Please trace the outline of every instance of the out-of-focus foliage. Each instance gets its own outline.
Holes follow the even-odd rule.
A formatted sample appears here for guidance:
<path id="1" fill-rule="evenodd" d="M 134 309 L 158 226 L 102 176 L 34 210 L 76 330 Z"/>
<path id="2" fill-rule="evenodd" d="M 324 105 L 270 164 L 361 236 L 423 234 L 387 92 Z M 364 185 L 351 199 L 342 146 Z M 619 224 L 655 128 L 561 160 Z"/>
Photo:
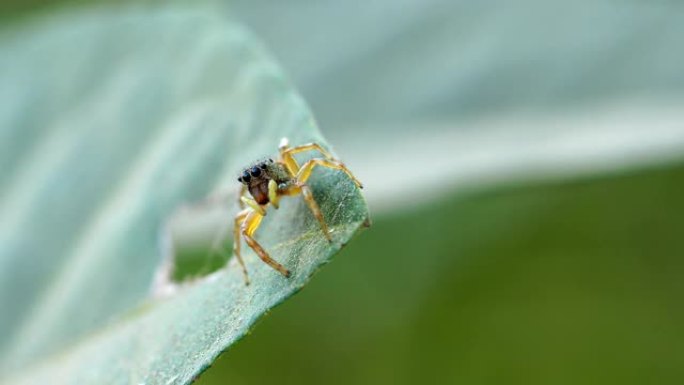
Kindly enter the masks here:
<path id="1" fill-rule="evenodd" d="M 664 1 L 651 2 L 600 0 L 565 1 L 561 0 L 482 1 L 450 0 L 344 1 L 328 0 L 313 2 L 300 1 L 234 0 L 229 2 L 237 14 L 266 41 L 302 90 L 324 127 L 329 127 L 332 135 L 346 135 L 337 129 L 364 129 L 370 126 L 392 132 L 394 123 L 423 125 L 427 122 L 462 122 L 485 115 L 501 114 L 505 111 L 527 110 L 542 113 L 594 106 L 610 100 L 634 99 L 648 103 L 684 97 L 684 76 L 680 70 L 684 53 L 676 48 L 684 30 L 681 15 L 683 4 Z"/>
<path id="2" fill-rule="evenodd" d="M 594 173 L 608 169 L 627 168 L 646 162 L 668 162 L 684 153 L 684 131 L 681 105 L 684 99 L 684 52 L 679 47 L 684 28 L 681 15 L 682 4 L 661 1 L 651 2 L 602 0 L 498 1 L 447 0 L 349 1 L 298 1 L 230 0 L 233 11 L 265 41 L 290 73 L 328 135 L 367 183 L 370 207 L 393 210 L 409 201 L 429 202 L 437 196 L 447 200 L 451 192 L 466 185 Z M 421 186 L 437 184 L 443 188 L 425 189 Z"/>
<path id="3" fill-rule="evenodd" d="M 335 240 L 329 245 L 303 202 L 285 201 L 280 211 L 270 215 L 258 234 L 261 243 L 294 273 L 287 280 L 264 264 L 246 247 L 244 254 L 254 284 L 246 288 L 240 269 L 233 265 L 196 284 L 182 287 L 168 300 L 148 300 L 153 277 L 163 264 L 161 254 L 170 253 L 165 224 L 180 205 L 202 200 L 208 193 L 217 191 L 225 223 L 237 209 L 234 189 L 237 172 L 258 157 L 273 156 L 282 137 L 288 137 L 293 145 L 314 141 L 326 145 L 305 105 L 282 75 L 279 69 L 250 34 L 211 7 L 163 6 L 106 6 L 36 18 L 24 25 L 4 30 L 0 36 L 0 192 L 0 381 L 34 383 L 187 383 L 228 346 L 244 335 L 260 315 L 301 288 L 320 265 L 326 263 L 368 218 L 365 203 L 352 182 L 341 173 L 317 172 L 310 182 Z M 160 235 L 168 244 L 160 245 Z"/>

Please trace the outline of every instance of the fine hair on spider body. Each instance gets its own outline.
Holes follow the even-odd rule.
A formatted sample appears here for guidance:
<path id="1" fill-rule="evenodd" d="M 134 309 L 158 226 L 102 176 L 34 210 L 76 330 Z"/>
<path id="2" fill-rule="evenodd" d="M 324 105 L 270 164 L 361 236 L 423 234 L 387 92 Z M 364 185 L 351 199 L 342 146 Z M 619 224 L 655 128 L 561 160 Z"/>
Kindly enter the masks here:
<path id="1" fill-rule="evenodd" d="M 245 264 L 240 251 L 241 237 L 245 239 L 248 246 L 254 250 L 261 260 L 286 277 L 290 277 L 291 272 L 272 258 L 255 239 L 254 235 L 266 213 L 266 207 L 271 206 L 278 209 L 281 196 L 291 196 L 302 195 L 307 205 L 318 222 L 324 235 L 328 241 L 332 242 L 330 232 L 318 204 L 313 197 L 312 191 L 306 183 L 315 167 L 319 166 L 341 171 L 347 174 L 357 187 L 362 188 L 362 184 L 358 181 L 345 165 L 336 159 L 326 150 L 317 143 L 310 143 L 293 147 L 289 146 L 287 139 L 283 138 L 279 147 L 279 156 L 278 160 L 268 159 L 260 160 L 245 168 L 237 180 L 242 184 L 239 196 L 239 203 L 242 210 L 235 216 L 234 225 L 234 236 L 233 251 L 242 269 L 246 285 L 250 282 Z M 323 157 L 312 158 L 300 166 L 294 157 L 295 154 L 309 151 L 318 151 Z"/>

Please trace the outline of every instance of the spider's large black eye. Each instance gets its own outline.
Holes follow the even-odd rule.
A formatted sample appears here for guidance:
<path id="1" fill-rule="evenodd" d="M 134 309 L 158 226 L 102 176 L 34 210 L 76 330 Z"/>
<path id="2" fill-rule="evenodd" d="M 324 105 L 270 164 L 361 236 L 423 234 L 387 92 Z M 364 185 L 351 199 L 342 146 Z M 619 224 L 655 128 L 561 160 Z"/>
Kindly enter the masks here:
<path id="1" fill-rule="evenodd" d="M 267 166 L 265 163 L 261 163 L 259 166 L 259 168 L 263 169 L 261 170 L 266 170 Z"/>
<path id="2" fill-rule="evenodd" d="M 254 166 L 250 171 L 251 175 L 254 177 L 259 177 L 261 174 L 261 169 L 260 169 L 256 166 Z"/>
<path id="3" fill-rule="evenodd" d="M 243 175 L 241 177 L 243 183 L 249 183 L 250 179 L 251 179 L 250 174 L 246 171 L 244 171 Z"/>

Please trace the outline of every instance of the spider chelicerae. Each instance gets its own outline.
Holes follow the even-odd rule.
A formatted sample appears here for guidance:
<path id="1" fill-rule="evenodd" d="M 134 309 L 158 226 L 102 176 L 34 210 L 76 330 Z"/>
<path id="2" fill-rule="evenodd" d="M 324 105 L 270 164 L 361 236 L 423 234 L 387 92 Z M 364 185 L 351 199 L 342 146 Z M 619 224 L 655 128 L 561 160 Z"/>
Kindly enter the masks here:
<path id="1" fill-rule="evenodd" d="M 315 167 L 320 166 L 342 171 L 346 173 L 358 187 L 362 189 L 362 184 L 356 179 L 343 163 L 336 159 L 326 150 L 316 143 L 311 143 L 298 146 L 290 147 L 287 139 L 283 138 L 279 147 L 279 158 L 275 161 L 268 159 L 257 163 L 243 170 L 242 175 L 238 179 L 242 184 L 240 195 L 240 202 L 242 209 L 235 217 L 233 251 L 242 269 L 246 284 L 250 284 L 246 267 L 240 252 L 240 236 L 244 237 L 246 242 L 257 254 L 263 261 L 286 277 L 290 276 L 290 271 L 273 259 L 269 255 L 255 239 L 254 235 L 266 213 L 266 209 L 270 205 L 277 209 L 281 196 L 293 196 L 301 194 L 312 213 L 319 223 L 325 237 L 330 243 L 332 240 L 328 226 L 317 203 L 314 198 L 311 189 L 306 183 Z M 300 166 L 293 155 L 307 151 L 318 151 L 324 157 L 310 159 Z"/>

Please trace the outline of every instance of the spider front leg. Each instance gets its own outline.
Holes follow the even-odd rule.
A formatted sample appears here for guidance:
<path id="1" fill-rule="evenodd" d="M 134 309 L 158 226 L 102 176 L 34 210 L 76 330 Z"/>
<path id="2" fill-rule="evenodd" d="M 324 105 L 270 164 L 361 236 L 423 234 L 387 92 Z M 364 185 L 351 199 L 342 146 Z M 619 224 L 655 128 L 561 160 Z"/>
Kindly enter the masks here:
<path id="1" fill-rule="evenodd" d="M 242 196 L 241 198 L 240 196 L 241 207 L 244 207 L 245 204 L 264 217 L 266 214 L 265 208 L 260 205 L 253 199 L 246 196 Z"/>
<path id="2" fill-rule="evenodd" d="M 272 259 L 253 237 L 254 232 L 256 231 L 264 217 L 260 213 L 249 209 L 247 209 L 248 212 L 240 227 L 240 231 L 246 242 L 257 254 L 263 261 L 286 277 L 290 277 L 290 271 L 276 261 Z"/>
<path id="3" fill-rule="evenodd" d="M 241 248 L 240 235 L 240 230 L 245 219 L 252 210 L 248 208 L 241 211 L 235 216 L 234 225 L 234 234 L 233 251 L 242 269 L 245 282 L 246 285 L 249 285 L 250 283 L 246 266 L 242 258 L 240 248 Z"/>

